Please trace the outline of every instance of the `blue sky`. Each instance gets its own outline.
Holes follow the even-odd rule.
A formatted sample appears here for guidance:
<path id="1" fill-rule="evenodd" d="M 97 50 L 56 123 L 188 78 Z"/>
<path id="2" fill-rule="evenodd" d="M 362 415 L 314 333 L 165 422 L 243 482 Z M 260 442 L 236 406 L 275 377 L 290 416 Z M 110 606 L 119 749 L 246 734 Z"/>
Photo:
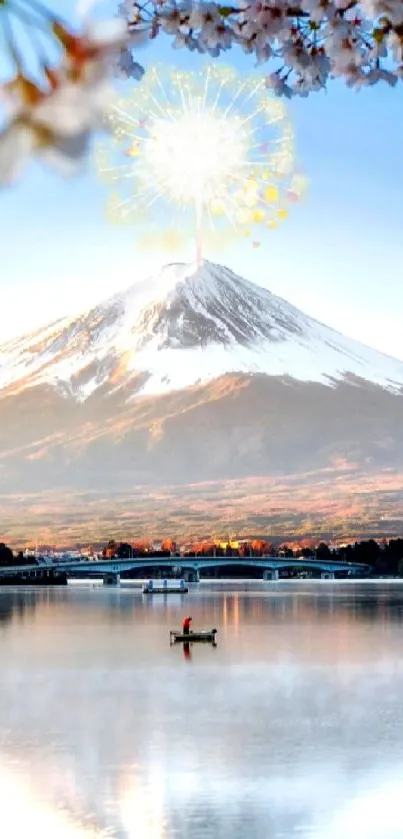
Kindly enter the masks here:
<path id="1" fill-rule="evenodd" d="M 392 90 L 382 85 L 357 93 L 347 90 L 342 83 L 332 83 L 327 93 L 316 94 L 288 105 L 294 124 L 299 162 L 311 185 L 303 202 L 294 208 L 281 228 L 267 236 L 259 250 L 253 250 L 249 241 L 238 241 L 215 257 L 245 277 L 267 287 L 330 326 L 403 360 L 403 337 L 400 329 L 403 305 L 403 215 L 401 150 L 403 146 L 403 87 Z M 3 340 L 54 318 L 86 308 L 147 275 L 175 257 L 159 252 L 138 251 L 134 230 L 111 225 L 106 217 L 107 188 L 99 183 L 91 160 L 84 175 L 65 181 L 34 164 L 18 185 L 1 193 L 0 211 L 2 268 L 0 278 Z M 161 60 L 192 69 L 200 66 L 200 60 L 187 53 L 174 51 L 169 45 L 157 40 L 152 46 L 142 49 L 139 58 L 145 66 Z M 224 56 L 222 63 L 235 65 L 242 73 L 254 69 L 252 60 L 233 50 Z M 57 9 L 69 19 L 74 19 L 74 6 L 66 0 L 57 0 Z M 114 5 L 105 1 L 101 11 L 114 10 Z M 191 252 L 178 253 L 178 261 L 191 257 Z"/>

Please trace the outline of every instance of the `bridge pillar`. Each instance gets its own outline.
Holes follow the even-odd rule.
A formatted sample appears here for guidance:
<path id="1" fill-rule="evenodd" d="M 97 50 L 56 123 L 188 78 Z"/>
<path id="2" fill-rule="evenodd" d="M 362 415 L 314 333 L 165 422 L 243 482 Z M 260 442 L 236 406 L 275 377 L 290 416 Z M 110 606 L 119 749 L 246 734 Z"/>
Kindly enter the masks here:
<path id="1" fill-rule="evenodd" d="M 103 581 L 104 585 L 120 585 L 120 573 L 118 572 L 106 572 L 103 577 Z"/>
<path id="2" fill-rule="evenodd" d="M 321 571 L 321 579 L 335 580 L 335 576 L 334 572 L 328 571 Z"/>
<path id="3" fill-rule="evenodd" d="M 200 574 L 198 569 L 188 569 L 186 570 L 185 570 L 183 575 L 185 580 L 192 583 L 196 583 L 200 581 Z"/>
<path id="4" fill-rule="evenodd" d="M 272 568 L 274 569 L 268 569 L 263 572 L 263 580 L 268 580 L 277 581 L 279 578 L 279 572 L 277 568 Z"/>

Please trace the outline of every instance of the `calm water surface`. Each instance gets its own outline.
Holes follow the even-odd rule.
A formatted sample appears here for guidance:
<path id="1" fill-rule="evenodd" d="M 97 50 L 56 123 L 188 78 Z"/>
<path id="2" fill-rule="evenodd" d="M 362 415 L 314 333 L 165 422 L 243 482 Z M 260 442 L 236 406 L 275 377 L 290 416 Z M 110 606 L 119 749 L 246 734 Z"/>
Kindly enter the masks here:
<path id="1" fill-rule="evenodd" d="M 317 582 L 199 584 L 188 595 L 146 598 L 129 582 L 116 589 L 79 582 L 57 590 L 0 589 L 0 811 L 5 839 L 89 839 L 95 837 L 122 839 L 387 839 L 403 838 L 403 585 L 396 582 L 333 583 Z M 189 611 L 197 628 L 218 627 L 218 647 L 193 645 L 188 658 L 181 647 L 169 647 L 169 633 Z"/>

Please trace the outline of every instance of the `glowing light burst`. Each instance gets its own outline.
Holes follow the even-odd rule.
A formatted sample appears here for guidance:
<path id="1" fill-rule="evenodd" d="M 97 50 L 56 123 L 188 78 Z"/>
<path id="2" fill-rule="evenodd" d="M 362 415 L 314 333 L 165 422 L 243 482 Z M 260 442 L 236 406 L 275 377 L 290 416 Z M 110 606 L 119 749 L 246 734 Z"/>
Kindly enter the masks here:
<path id="1" fill-rule="evenodd" d="M 165 70 L 153 67 L 134 89 L 132 97 L 120 100 L 110 111 L 107 117 L 112 133 L 97 151 L 97 166 L 100 177 L 116 187 L 109 201 L 109 217 L 117 223 L 138 223 L 139 230 L 146 228 L 145 243 L 177 248 L 196 231 L 197 257 L 201 259 L 202 242 L 213 246 L 226 243 L 235 236 L 252 236 L 254 248 L 260 245 L 261 232 L 256 236 L 255 230 L 274 230 L 288 215 L 289 205 L 301 198 L 306 186 L 306 179 L 295 171 L 293 131 L 283 102 L 270 95 L 261 79 L 241 78 L 234 69 L 209 67 L 198 73 Z"/>

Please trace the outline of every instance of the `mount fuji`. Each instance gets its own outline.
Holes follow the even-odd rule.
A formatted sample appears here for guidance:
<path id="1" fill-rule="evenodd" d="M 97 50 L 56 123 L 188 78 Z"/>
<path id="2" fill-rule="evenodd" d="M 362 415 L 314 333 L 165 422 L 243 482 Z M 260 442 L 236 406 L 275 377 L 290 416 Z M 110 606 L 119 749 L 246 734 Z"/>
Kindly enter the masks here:
<path id="1" fill-rule="evenodd" d="M 0 346 L 0 390 L 3 394 L 46 383 L 54 387 L 59 394 L 83 402 L 100 389 L 114 391 L 124 386 L 130 400 L 142 396 L 160 394 L 204 384 L 227 374 L 286 376 L 301 381 L 320 382 L 329 386 L 357 377 L 400 394 L 403 384 L 403 363 L 361 345 L 312 319 L 290 304 L 266 290 L 238 277 L 226 268 L 208 263 L 198 269 L 192 265 L 167 265 L 158 276 L 132 287 L 76 318 L 60 320 L 34 333 Z"/>
<path id="2" fill-rule="evenodd" d="M 206 262 L 202 266 L 175 264 L 164 267 L 158 276 L 138 283 L 77 317 L 63 319 L 0 346 L 0 487 L 24 490 L 28 482 L 43 487 L 61 486 L 94 487 L 107 480 L 109 486 L 189 482 L 304 471 L 314 468 L 326 468 L 341 459 L 355 464 L 357 468 L 376 471 L 403 462 L 403 363 L 333 331 L 270 292 L 239 277 L 225 267 Z"/>

